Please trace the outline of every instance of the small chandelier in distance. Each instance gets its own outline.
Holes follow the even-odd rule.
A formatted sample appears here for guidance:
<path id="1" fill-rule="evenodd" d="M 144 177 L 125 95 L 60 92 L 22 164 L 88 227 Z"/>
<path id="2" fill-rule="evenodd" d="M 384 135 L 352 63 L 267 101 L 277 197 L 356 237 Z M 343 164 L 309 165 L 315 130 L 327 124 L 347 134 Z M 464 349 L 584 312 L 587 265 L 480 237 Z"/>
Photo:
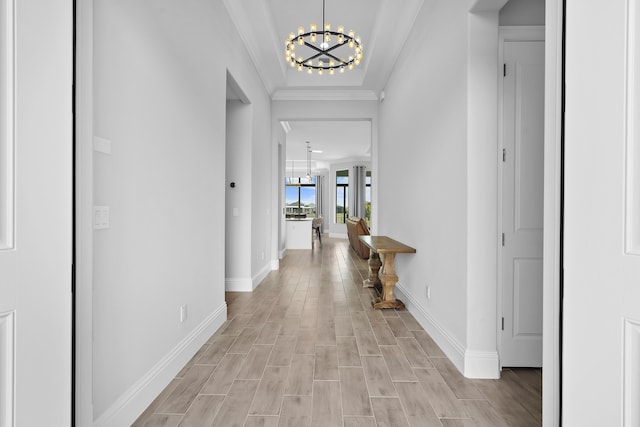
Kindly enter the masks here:
<path id="1" fill-rule="evenodd" d="M 306 141 L 307 147 L 307 172 L 306 177 L 308 182 L 312 184 L 311 165 L 311 152 L 310 141 Z"/>
<path id="2" fill-rule="evenodd" d="M 297 36 L 291 32 L 285 43 L 286 47 L 285 56 L 287 63 L 301 71 L 305 68 L 310 75 L 316 69 L 321 76 L 325 71 L 332 76 L 337 69 L 341 74 L 347 69 L 352 70 L 355 65 L 359 65 L 363 56 L 363 51 L 360 37 L 356 35 L 353 30 L 345 33 L 343 26 L 338 26 L 336 31 L 331 31 L 331 24 L 325 22 L 325 0 L 323 0 L 323 24 L 319 32 L 316 24 L 312 23 L 308 32 L 302 26 L 298 28 Z M 298 45 L 298 53 L 295 52 Z"/>

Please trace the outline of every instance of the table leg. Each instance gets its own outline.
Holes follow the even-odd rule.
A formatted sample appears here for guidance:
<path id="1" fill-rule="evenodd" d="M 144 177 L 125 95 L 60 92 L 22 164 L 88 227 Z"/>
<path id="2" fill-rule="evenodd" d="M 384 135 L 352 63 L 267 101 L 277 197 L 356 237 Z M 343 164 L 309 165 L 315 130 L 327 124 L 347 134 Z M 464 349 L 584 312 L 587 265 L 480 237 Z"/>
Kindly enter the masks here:
<path id="1" fill-rule="evenodd" d="M 394 264 L 395 258 L 395 253 L 387 253 L 384 257 L 384 264 L 381 276 L 382 286 L 382 297 L 373 301 L 373 306 L 375 309 L 390 308 L 405 308 L 405 305 L 399 300 L 395 298 L 394 289 L 399 277 L 395 273 L 395 268 Z"/>
<path id="2" fill-rule="evenodd" d="M 381 281 L 379 277 L 379 271 L 382 264 L 379 257 L 378 253 L 371 251 L 370 256 L 368 261 L 369 271 L 369 277 L 363 281 L 363 287 L 366 288 L 381 286 Z"/>

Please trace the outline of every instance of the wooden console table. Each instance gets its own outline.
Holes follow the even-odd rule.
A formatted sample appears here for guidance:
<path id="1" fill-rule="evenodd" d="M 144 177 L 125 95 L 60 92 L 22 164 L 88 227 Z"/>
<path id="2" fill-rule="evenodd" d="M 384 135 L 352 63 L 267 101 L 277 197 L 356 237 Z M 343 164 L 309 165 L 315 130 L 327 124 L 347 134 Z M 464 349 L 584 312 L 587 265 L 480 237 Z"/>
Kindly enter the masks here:
<path id="1" fill-rule="evenodd" d="M 395 270 L 395 255 L 398 253 L 416 253 L 416 249 L 385 236 L 359 236 L 360 240 L 371 249 L 370 257 L 368 262 L 369 266 L 369 278 L 363 281 L 363 287 L 375 287 L 381 294 L 381 298 L 377 298 L 372 302 L 374 309 L 391 308 L 404 308 L 405 306 L 401 301 L 395 298 L 394 289 L 398 279 Z M 378 273 L 382 265 L 382 272 Z M 382 257 L 382 263 L 380 259 L 380 254 Z"/>

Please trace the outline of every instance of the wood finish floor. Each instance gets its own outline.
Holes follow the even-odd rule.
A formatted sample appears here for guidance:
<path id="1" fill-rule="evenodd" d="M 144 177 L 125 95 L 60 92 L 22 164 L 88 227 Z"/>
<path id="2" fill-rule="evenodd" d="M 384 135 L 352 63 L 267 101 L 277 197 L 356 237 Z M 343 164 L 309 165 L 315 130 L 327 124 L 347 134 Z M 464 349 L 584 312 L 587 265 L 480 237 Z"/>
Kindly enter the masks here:
<path id="1" fill-rule="evenodd" d="M 352 427 L 421 426 L 458 427 L 541 426 L 541 369 L 504 369 L 500 380 L 471 380 L 463 377 L 407 310 L 373 310 L 371 306 L 372 290 L 362 288 L 362 279 L 368 277 L 366 260 L 358 259 L 346 240 L 326 239 L 312 250 L 288 251 L 279 271 L 273 271 L 253 293 L 227 293 L 228 320 L 208 341 L 138 419 L 133 426 L 209 426 L 222 427 L 329 426 Z"/>

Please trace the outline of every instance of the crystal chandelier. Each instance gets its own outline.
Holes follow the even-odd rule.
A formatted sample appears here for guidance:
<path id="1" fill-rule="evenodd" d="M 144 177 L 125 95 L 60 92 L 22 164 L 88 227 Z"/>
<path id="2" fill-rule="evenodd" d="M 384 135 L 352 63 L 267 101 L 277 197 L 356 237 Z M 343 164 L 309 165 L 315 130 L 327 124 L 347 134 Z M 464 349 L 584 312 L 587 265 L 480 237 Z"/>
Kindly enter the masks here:
<path id="1" fill-rule="evenodd" d="M 286 47 L 285 58 L 288 63 L 300 71 L 306 70 L 311 75 L 315 69 L 320 76 L 326 72 L 332 76 L 338 70 L 341 74 L 347 69 L 352 70 L 355 65 L 359 65 L 363 56 L 363 51 L 360 37 L 355 34 L 353 30 L 345 33 L 343 26 L 338 26 L 335 32 L 331 28 L 331 24 L 325 22 L 325 0 L 323 0 L 323 7 L 322 26 L 319 31 L 316 24 L 312 22 L 308 32 L 302 26 L 297 29 L 297 36 L 291 32 L 285 43 Z"/>

